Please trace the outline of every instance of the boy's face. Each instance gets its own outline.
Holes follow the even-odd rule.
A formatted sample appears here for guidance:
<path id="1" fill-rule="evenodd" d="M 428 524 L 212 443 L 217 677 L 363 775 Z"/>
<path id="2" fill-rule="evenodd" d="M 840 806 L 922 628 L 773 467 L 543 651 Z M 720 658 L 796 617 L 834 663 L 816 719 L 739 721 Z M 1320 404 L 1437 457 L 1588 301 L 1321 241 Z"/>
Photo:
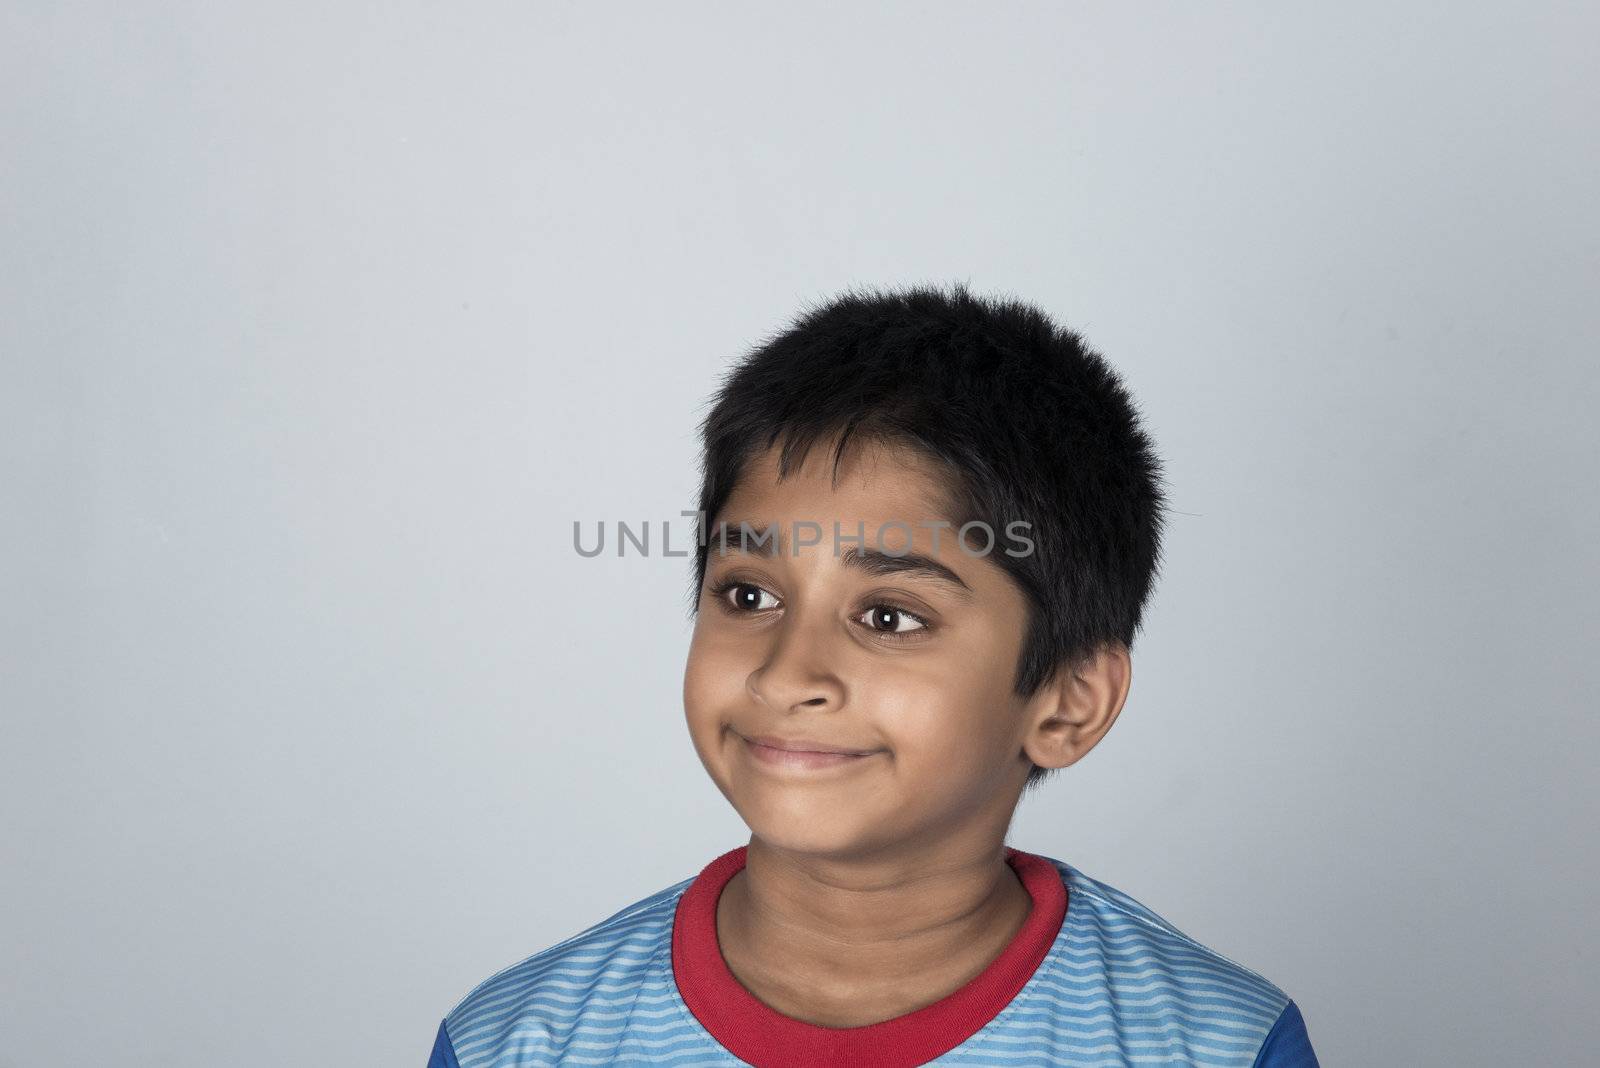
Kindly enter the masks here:
<path id="1" fill-rule="evenodd" d="M 970 833 L 975 842 L 1003 836 L 1032 763 L 1024 748 L 1051 688 L 1027 700 L 1011 690 L 1028 619 L 1026 598 L 997 563 L 957 544 L 953 526 L 936 532 L 926 524 L 943 519 L 944 488 L 932 465 L 911 452 L 874 443 L 846 455 L 836 489 L 832 483 L 832 448 L 818 446 L 780 483 L 775 449 L 751 462 L 720 515 L 709 518 L 708 561 L 683 685 L 686 714 L 694 746 L 713 780 L 757 836 L 780 849 L 839 856 L 926 845 Z M 777 752 L 750 742 L 759 737 L 847 749 L 867 755 L 826 758 Z M 781 540 L 738 550 L 740 521 L 753 530 L 770 529 Z M 899 568 L 913 556 L 926 557 L 954 576 Z M 1009 540 L 1001 521 L 991 555 L 1027 547 Z M 866 534 L 865 545 L 832 538 L 836 520 L 843 535 Z M 719 525 L 727 524 L 728 553 L 720 552 Z M 801 539 L 821 539 L 794 552 L 797 522 Z"/>

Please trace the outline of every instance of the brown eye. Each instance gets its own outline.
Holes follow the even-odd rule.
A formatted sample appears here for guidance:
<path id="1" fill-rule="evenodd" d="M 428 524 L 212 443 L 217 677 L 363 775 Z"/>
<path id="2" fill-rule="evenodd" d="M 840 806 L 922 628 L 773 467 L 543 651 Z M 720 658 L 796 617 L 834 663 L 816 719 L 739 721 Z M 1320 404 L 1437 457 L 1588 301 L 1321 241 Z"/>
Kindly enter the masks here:
<path id="1" fill-rule="evenodd" d="M 725 586 L 720 594 L 737 610 L 748 612 L 758 611 L 776 606 L 776 598 L 760 587 L 749 583 L 737 582 Z"/>
<path id="2" fill-rule="evenodd" d="M 871 629 L 890 634 L 905 634 L 926 628 L 926 623 L 918 617 L 909 612 L 891 605 L 873 605 L 860 619 Z"/>

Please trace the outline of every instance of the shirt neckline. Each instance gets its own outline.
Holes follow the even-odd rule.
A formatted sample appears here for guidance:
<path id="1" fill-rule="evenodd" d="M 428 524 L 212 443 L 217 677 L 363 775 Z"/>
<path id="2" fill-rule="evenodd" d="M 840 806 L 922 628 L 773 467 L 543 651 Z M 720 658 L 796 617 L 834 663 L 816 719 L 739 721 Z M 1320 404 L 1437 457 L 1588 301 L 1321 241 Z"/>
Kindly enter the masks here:
<path id="1" fill-rule="evenodd" d="M 999 956 L 968 984 L 932 1005 L 877 1023 L 851 1028 L 831 1028 L 795 1019 L 768 1007 L 737 981 L 722 956 L 716 933 L 716 911 L 721 892 L 746 862 L 747 846 L 740 846 L 711 861 L 685 890 L 675 910 L 672 938 L 672 970 L 680 995 L 694 1017 L 720 1043 L 738 1058 L 765 1068 L 786 1068 L 831 1063 L 868 1063 L 886 1066 L 920 1065 L 960 1045 L 1001 1012 L 1015 998 L 1047 956 L 1066 917 L 1068 892 L 1060 870 L 1047 858 L 1005 846 L 1005 856 L 1034 902 L 1020 930 Z"/>

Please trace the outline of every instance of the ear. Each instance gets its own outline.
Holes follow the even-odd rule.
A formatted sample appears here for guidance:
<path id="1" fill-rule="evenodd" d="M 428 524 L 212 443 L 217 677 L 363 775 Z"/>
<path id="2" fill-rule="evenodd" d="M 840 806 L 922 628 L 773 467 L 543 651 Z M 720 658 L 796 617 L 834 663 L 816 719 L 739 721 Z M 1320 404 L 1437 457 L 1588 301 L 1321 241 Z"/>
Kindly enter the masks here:
<path id="1" fill-rule="evenodd" d="M 1035 764 L 1047 768 L 1063 768 L 1080 760 L 1107 734 L 1122 709 L 1131 685 L 1131 655 L 1121 642 L 1107 642 L 1075 662 L 1064 662 L 1055 674 L 1030 701 L 1029 726 L 1023 741 L 1024 754 Z"/>

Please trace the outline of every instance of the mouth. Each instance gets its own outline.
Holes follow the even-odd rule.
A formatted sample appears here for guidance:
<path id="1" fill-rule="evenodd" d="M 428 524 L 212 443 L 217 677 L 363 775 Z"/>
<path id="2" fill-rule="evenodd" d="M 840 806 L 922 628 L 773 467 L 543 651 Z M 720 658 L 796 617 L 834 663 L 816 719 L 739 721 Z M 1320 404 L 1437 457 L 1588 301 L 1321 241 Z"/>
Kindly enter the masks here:
<path id="1" fill-rule="evenodd" d="M 870 750 L 845 748 L 811 740 L 794 740 L 765 736 L 749 737 L 738 735 L 743 745 L 756 760 L 772 767 L 808 769 L 819 769 L 860 763 L 885 751 L 880 749 Z"/>

